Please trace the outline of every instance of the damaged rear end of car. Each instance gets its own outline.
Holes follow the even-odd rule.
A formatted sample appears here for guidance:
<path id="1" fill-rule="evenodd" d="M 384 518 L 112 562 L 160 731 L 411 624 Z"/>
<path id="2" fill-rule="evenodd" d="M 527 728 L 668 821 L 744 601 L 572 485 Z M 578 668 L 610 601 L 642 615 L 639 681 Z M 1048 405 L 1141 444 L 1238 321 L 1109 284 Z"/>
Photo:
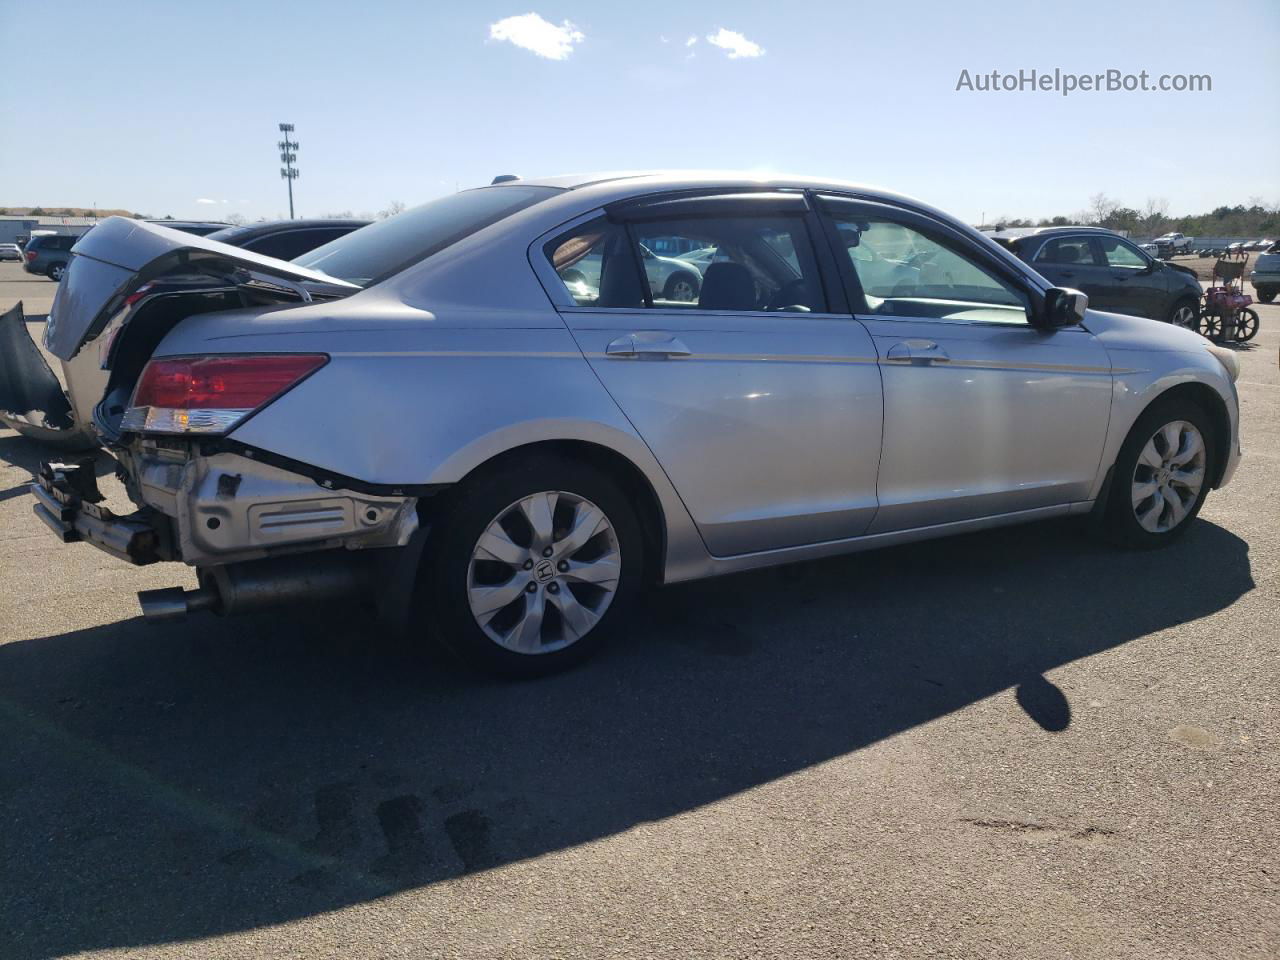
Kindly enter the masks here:
<path id="1" fill-rule="evenodd" d="M 374 549 L 408 546 L 418 526 L 417 497 L 411 492 L 371 487 L 237 443 L 227 435 L 326 366 L 330 356 L 319 352 L 239 352 L 232 341 L 225 352 L 186 356 L 156 355 L 161 343 L 179 324 L 203 314 L 232 312 L 246 324 L 269 313 L 345 298 L 362 288 L 315 271 L 147 223 L 113 217 L 93 229 L 77 244 L 48 318 L 43 344 L 63 374 L 59 379 L 35 343 L 14 321 L 4 324 L 8 359 L 0 379 L 0 407 L 8 424 L 38 440 L 101 448 L 85 456 L 42 464 L 31 490 L 36 515 L 64 542 L 85 542 L 136 565 L 177 561 L 197 568 L 199 588 L 146 591 L 139 598 L 147 618 L 167 618 L 198 610 L 232 614 L 305 599 L 382 598 L 380 588 L 398 584 L 401 552 Z M 113 512 L 97 483 L 108 456 L 134 510 Z"/>

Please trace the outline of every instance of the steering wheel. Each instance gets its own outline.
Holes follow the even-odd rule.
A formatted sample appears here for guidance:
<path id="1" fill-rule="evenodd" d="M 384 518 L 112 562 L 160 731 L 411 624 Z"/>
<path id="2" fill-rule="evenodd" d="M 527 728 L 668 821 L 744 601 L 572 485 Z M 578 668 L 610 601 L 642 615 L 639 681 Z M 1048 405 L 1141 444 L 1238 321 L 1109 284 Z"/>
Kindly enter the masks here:
<path id="1" fill-rule="evenodd" d="M 770 299 L 766 309 L 770 311 L 779 311 L 783 310 L 809 312 L 810 308 L 803 304 L 808 292 L 805 280 L 798 278 L 785 283 Z"/>

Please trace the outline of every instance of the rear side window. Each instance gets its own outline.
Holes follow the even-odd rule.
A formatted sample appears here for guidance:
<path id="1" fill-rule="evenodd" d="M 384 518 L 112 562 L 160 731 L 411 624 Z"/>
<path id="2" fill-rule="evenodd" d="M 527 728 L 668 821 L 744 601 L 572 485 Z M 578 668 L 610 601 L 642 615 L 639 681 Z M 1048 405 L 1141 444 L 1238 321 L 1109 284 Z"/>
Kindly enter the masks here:
<path id="1" fill-rule="evenodd" d="M 482 229 L 561 191 L 557 188 L 513 184 L 473 189 L 440 198 L 343 236 L 296 259 L 297 264 L 363 286 L 384 279 Z"/>
<path id="2" fill-rule="evenodd" d="M 1035 257 L 1035 263 L 1056 264 L 1101 265 L 1096 263 L 1089 237 L 1061 237 L 1051 239 L 1045 243 Z"/>
<path id="3" fill-rule="evenodd" d="M 672 310 L 825 312 L 826 306 L 805 222 L 800 217 L 778 216 L 761 217 L 730 215 L 644 221 L 625 226 L 600 218 L 548 242 L 544 251 L 575 305 L 633 309 L 643 307 Z"/>
<path id="4" fill-rule="evenodd" d="M 257 239 L 246 243 L 246 249 L 282 260 L 291 260 L 304 254 L 349 232 L 345 229 L 337 230 L 330 228 L 313 228 L 286 231 Z"/>

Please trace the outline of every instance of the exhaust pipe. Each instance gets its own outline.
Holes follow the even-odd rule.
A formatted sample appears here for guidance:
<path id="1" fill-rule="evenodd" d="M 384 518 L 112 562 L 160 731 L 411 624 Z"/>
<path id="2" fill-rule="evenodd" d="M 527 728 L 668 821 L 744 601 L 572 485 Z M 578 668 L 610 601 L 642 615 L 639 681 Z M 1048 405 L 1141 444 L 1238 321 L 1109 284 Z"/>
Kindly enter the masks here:
<path id="1" fill-rule="evenodd" d="M 189 613 L 208 609 L 220 615 L 241 614 L 309 600 L 349 599 L 372 592 L 374 567 L 362 556 L 345 550 L 265 559 L 199 570 L 200 587 L 192 591 L 178 587 L 138 592 L 144 619 L 157 622 L 182 618 Z"/>

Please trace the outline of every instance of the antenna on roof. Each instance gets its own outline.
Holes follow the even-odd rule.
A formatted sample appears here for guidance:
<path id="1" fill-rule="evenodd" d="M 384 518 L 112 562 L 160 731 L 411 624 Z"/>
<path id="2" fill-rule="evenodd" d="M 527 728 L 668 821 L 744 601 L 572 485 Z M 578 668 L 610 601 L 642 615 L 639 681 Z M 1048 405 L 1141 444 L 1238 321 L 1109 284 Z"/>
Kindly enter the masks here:
<path id="1" fill-rule="evenodd" d="M 517 181 L 521 179 L 518 175 L 512 174 L 500 174 L 502 175 L 495 176 L 491 182 L 491 185 L 495 185 L 508 182 Z"/>

